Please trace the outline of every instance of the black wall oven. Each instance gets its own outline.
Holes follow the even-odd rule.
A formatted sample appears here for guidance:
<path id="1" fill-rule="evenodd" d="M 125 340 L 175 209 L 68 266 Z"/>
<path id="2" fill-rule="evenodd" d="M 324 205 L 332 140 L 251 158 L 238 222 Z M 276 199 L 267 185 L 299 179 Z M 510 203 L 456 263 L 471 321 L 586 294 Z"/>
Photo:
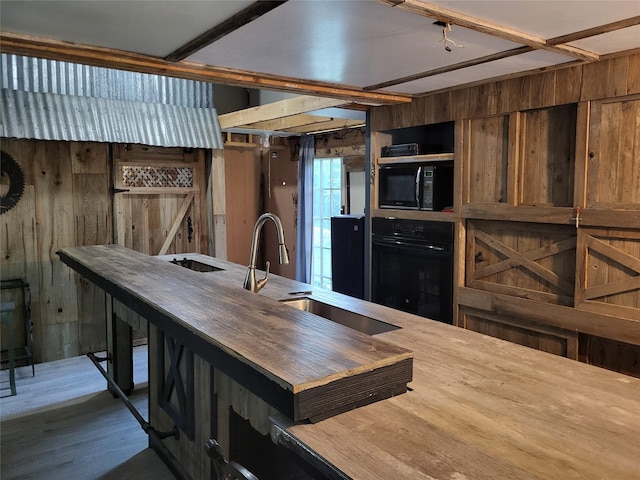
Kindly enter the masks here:
<path id="1" fill-rule="evenodd" d="M 372 301 L 384 305 L 421 316 L 447 323 L 452 323 L 453 297 L 453 258 L 454 224 L 449 222 L 440 222 L 373 217 L 372 222 L 372 267 L 371 271 Z"/>

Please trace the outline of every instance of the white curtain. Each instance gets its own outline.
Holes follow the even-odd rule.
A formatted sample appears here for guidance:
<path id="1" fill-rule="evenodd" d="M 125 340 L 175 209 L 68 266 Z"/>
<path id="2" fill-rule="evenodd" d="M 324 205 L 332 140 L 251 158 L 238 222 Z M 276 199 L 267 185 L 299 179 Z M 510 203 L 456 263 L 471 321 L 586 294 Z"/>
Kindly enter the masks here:
<path id="1" fill-rule="evenodd" d="M 300 145 L 298 185 L 299 194 L 298 213 L 298 223 L 296 245 L 296 280 L 307 283 L 311 283 L 312 236 L 313 204 L 313 165 L 315 149 L 315 141 L 313 135 L 302 135 Z"/>

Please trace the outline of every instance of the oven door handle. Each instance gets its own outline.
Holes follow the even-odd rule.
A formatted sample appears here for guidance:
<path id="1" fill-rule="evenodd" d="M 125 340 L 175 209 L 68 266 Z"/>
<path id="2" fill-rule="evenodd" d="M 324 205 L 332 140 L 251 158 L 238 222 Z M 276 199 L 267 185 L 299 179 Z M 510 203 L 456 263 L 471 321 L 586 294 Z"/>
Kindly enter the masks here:
<path id="1" fill-rule="evenodd" d="M 445 252 L 448 250 L 446 248 L 438 245 L 417 243 L 402 241 L 395 239 L 386 239 L 382 240 L 378 239 L 372 239 L 372 245 L 381 247 L 396 248 L 398 247 L 407 250 L 414 250 L 419 252 L 421 251 L 428 250 L 436 252 Z"/>
<path id="2" fill-rule="evenodd" d="M 415 183 L 415 199 L 417 203 L 419 209 L 422 205 L 422 200 L 420 197 L 420 182 L 421 178 L 422 170 L 423 167 L 419 167 L 417 170 L 416 174 Z"/>

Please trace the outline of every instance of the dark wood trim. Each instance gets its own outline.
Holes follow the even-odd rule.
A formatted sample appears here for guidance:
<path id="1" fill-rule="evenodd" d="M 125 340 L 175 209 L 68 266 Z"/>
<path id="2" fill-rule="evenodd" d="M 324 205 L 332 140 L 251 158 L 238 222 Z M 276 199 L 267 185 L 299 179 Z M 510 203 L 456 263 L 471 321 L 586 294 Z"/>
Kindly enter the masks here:
<path id="1" fill-rule="evenodd" d="M 513 49 L 462 62 L 407 76 L 381 83 L 364 87 L 363 90 L 368 91 L 375 90 L 404 83 L 457 70 L 506 58 L 530 52 L 535 49 L 528 46 L 524 46 Z"/>
<path id="2" fill-rule="evenodd" d="M 563 44 L 590 37 L 607 33 L 640 24 L 640 16 L 636 16 L 607 24 L 598 26 L 572 33 L 552 38 L 545 41 L 549 45 L 556 45 Z"/>
<path id="3" fill-rule="evenodd" d="M 221 38 L 249 23 L 272 10 L 285 3 L 288 0 L 271 1 L 258 0 L 241 11 L 212 28 L 169 54 L 163 59 L 169 62 L 175 62 L 183 60 L 194 53 L 212 44 Z"/>
<path id="4" fill-rule="evenodd" d="M 441 22 L 448 23 L 507 40 L 538 49 L 548 50 L 580 59 L 584 61 L 594 61 L 599 59 L 599 54 L 566 44 L 548 45 L 545 39 L 506 26 L 495 24 L 483 19 L 477 18 L 449 8 L 419 0 L 375 0 L 379 3 L 418 15 L 434 19 Z"/>
<path id="5" fill-rule="evenodd" d="M 190 62 L 168 62 L 161 58 L 108 48 L 76 44 L 9 33 L 0 33 L 0 52 L 109 68 L 202 81 L 241 87 L 269 89 L 323 97 L 344 99 L 371 105 L 386 105 L 412 102 L 413 95 L 381 92 L 365 92 L 360 88 L 343 86 L 324 82 L 313 82 L 306 80 L 218 67 L 206 66 Z"/>
<path id="6" fill-rule="evenodd" d="M 158 330 L 157 339 L 157 362 L 158 368 L 157 373 L 158 401 L 159 407 L 168 414 L 174 422 L 186 435 L 189 440 L 194 441 L 195 425 L 194 369 L 194 354 L 178 341 L 166 335 L 163 330 Z M 165 351 L 168 351 L 170 360 L 167 370 L 165 368 Z M 182 362 L 185 362 L 185 377 L 183 380 L 180 368 Z M 177 406 L 171 402 L 171 397 L 175 391 L 178 402 Z"/>

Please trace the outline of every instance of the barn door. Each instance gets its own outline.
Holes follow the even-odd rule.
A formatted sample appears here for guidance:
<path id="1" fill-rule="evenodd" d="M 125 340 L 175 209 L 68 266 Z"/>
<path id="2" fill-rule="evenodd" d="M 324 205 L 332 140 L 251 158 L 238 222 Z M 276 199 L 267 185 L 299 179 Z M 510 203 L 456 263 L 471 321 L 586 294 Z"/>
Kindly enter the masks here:
<path id="1" fill-rule="evenodd" d="M 599 228 L 580 228 L 578 238 L 577 279 L 575 299 L 576 308 L 638 321 L 640 317 L 640 234 L 637 230 L 629 229 Z"/>
<path id="2" fill-rule="evenodd" d="M 206 245 L 206 217 L 200 195 L 204 190 L 204 153 L 200 151 L 171 148 L 148 147 L 137 145 L 115 145 L 114 150 L 114 195 L 115 243 L 149 255 L 195 252 L 202 253 Z"/>

